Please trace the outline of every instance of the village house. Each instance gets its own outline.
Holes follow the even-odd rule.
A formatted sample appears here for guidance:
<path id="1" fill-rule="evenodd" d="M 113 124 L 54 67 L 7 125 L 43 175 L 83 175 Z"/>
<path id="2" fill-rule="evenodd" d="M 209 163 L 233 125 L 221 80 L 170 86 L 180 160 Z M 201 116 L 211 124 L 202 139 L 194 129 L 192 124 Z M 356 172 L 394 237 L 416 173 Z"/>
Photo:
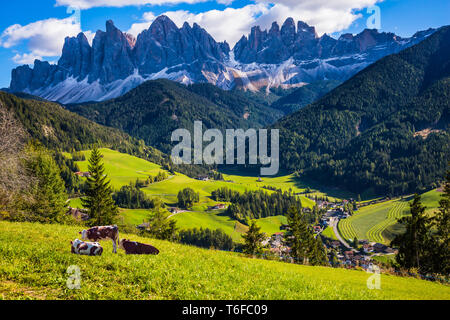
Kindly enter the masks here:
<path id="1" fill-rule="evenodd" d="M 217 204 L 217 205 L 209 207 L 208 206 L 208 210 L 218 210 L 225 209 L 228 207 L 224 204 Z"/>
<path id="2" fill-rule="evenodd" d="M 281 232 L 280 232 L 272 235 L 270 242 L 271 247 L 274 248 L 278 248 L 282 246 L 283 244 L 283 235 L 285 235 Z"/>
<path id="3" fill-rule="evenodd" d="M 347 259 L 351 260 L 353 258 L 354 254 L 354 252 L 352 251 L 345 251 L 344 254 Z"/>
<path id="4" fill-rule="evenodd" d="M 331 246 L 335 249 L 339 248 L 341 245 L 339 241 L 336 240 L 331 242 Z"/>
<path id="5" fill-rule="evenodd" d="M 69 210 L 68 213 L 69 214 L 75 219 L 79 221 L 86 221 L 90 218 L 87 212 L 87 210 L 83 209 L 73 208 L 69 207 L 68 210 Z"/>
<path id="6" fill-rule="evenodd" d="M 374 242 L 373 247 L 374 252 L 379 253 L 384 253 L 387 248 L 388 248 L 387 246 L 380 243 L 375 243 Z"/>
<path id="7" fill-rule="evenodd" d="M 150 225 L 149 223 L 143 223 L 135 227 L 139 230 L 142 231 L 143 231 L 148 229 Z"/>
<path id="8" fill-rule="evenodd" d="M 372 253 L 374 251 L 373 247 L 369 244 L 363 244 L 363 249 L 364 253 L 369 254 L 367 253 Z"/>
<path id="9" fill-rule="evenodd" d="M 173 214 L 177 214 L 182 212 L 183 210 L 180 209 L 176 207 L 172 207 L 168 209 L 169 212 Z"/>
<path id="10" fill-rule="evenodd" d="M 311 208 L 304 208 L 302 209 L 303 213 L 311 213 L 312 212 Z"/>
<path id="11" fill-rule="evenodd" d="M 76 172 L 75 174 L 80 177 L 86 177 L 86 178 L 90 177 L 90 173 L 88 172 Z"/>
<path id="12" fill-rule="evenodd" d="M 199 176 L 198 175 L 197 180 L 204 181 L 209 181 L 210 180 L 209 176 Z"/>
<path id="13" fill-rule="evenodd" d="M 313 227 L 314 233 L 318 233 L 322 232 L 322 228 L 319 226 L 315 226 Z"/>
<path id="14" fill-rule="evenodd" d="M 266 237 L 265 239 L 261 241 L 261 245 L 264 247 L 268 246 L 270 242 L 271 238 L 270 237 Z"/>

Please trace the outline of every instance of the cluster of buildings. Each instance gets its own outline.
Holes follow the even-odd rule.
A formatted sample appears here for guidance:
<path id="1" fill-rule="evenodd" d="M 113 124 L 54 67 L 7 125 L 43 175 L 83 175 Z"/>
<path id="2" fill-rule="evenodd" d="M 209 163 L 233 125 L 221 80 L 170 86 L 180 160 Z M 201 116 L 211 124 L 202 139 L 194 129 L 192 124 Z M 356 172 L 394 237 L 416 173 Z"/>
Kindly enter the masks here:
<path id="1" fill-rule="evenodd" d="M 363 270 L 371 269 L 373 264 L 373 256 L 395 254 L 398 252 L 397 251 L 383 244 L 374 242 L 370 242 L 367 240 L 359 240 L 357 248 L 349 248 L 345 246 L 339 241 L 334 240 L 332 241 L 324 241 L 324 242 L 330 255 L 334 255 L 336 257 L 338 264 L 345 267 L 352 268 L 359 267 L 365 269 Z"/>
<path id="2" fill-rule="evenodd" d="M 328 254 L 329 259 L 333 266 L 338 266 L 348 268 L 361 268 L 365 270 L 371 270 L 373 267 L 373 256 L 396 254 L 397 251 L 381 243 L 371 242 L 367 240 L 359 240 L 357 244 L 351 243 L 353 247 L 343 241 L 322 238 Z M 325 212 L 317 225 L 313 226 L 313 230 L 316 235 L 321 234 L 325 228 L 335 226 L 340 220 L 350 217 L 350 214 L 343 209 L 351 202 L 345 200 L 341 203 L 335 203 L 319 200 L 315 203 Z M 263 245 L 268 246 L 273 254 L 280 256 L 280 259 L 289 258 L 290 248 L 286 246 L 283 237 L 284 233 L 280 232 L 274 234 L 263 242 Z M 279 229 L 283 231 L 288 229 L 288 225 L 282 225 Z"/>
<path id="3" fill-rule="evenodd" d="M 208 207 L 209 212 L 210 211 L 215 210 L 220 210 L 227 209 L 227 205 L 223 204 L 216 204 L 216 205 Z"/>
<path id="4" fill-rule="evenodd" d="M 76 175 L 80 177 L 90 178 L 88 177 L 90 177 L 90 173 L 88 172 L 75 172 L 75 176 Z"/>
<path id="5" fill-rule="evenodd" d="M 277 256 L 280 256 L 280 259 L 284 257 L 288 257 L 290 253 L 291 249 L 287 246 L 285 245 L 284 236 L 284 232 L 279 232 L 274 234 L 270 237 L 266 238 L 262 243 L 263 246 L 268 246 L 271 253 Z"/>

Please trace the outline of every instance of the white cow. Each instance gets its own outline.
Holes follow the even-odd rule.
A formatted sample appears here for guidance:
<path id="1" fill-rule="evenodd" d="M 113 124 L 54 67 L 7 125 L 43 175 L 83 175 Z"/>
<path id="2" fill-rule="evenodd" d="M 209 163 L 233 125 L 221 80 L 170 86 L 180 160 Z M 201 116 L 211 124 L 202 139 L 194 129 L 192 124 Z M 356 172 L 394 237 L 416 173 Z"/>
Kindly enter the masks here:
<path id="1" fill-rule="evenodd" d="M 71 252 L 75 254 L 83 255 L 96 256 L 101 256 L 103 252 L 103 248 L 102 247 L 99 243 L 95 242 L 85 242 L 78 239 L 75 239 L 77 240 L 71 242 Z"/>

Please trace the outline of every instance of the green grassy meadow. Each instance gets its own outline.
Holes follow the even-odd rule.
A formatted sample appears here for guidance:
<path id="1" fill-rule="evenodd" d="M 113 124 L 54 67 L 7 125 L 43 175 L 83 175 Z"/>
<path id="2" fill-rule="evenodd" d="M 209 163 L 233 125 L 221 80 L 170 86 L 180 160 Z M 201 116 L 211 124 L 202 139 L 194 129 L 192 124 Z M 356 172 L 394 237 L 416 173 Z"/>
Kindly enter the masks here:
<path id="1" fill-rule="evenodd" d="M 362 271 L 304 266 L 272 261 L 247 258 L 235 253 L 208 250 L 166 242 L 121 234 L 121 236 L 156 246 L 162 252 L 157 256 L 126 256 L 120 249 L 117 255 L 112 254 L 112 242 L 101 242 L 105 249 L 103 256 L 99 257 L 78 256 L 70 253 L 70 241 L 78 237 L 79 227 L 25 223 L 0 222 L 0 299 L 135 299 L 239 299 L 419 299 L 450 299 L 450 287 L 412 278 L 404 278 L 388 275 L 381 275 L 381 290 L 369 290 L 366 285 L 369 274 Z M 79 266 L 81 273 L 81 290 L 69 290 L 66 284 L 68 279 L 67 268 L 72 265 Z"/>
<path id="2" fill-rule="evenodd" d="M 267 177 L 258 182 L 258 177 L 245 175 L 244 173 L 234 172 L 234 174 L 224 174 L 225 181 L 199 181 L 178 173 L 169 177 L 167 180 L 155 183 L 141 190 L 151 197 L 159 197 L 169 206 L 176 206 L 178 192 L 188 187 L 193 189 L 200 194 L 200 202 L 194 205 L 192 212 L 185 212 L 174 216 L 180 229 L 199 228 L 221 229 L 231 236 L 236 241 L 242 242 L 241 235 L 247 231 L 245 226 L 227 216 L 221 211 L 208 212 L 208 207 L 218 204 L 210 198 L 214 190 L 224 187 L 240 192 L 261 190 L 273 192 L 262 188 L 269 185 L 287 191 L 299 193 L 305 190 L 298 187 L 297 182 L 293 175 L 288 174 L 274 177 Z M 160 166 L 132 156 L 108 149 L 100 149 L 105 165 L 105 170 L 111 181 L 113 188 L 117 189 L 139 179 L 144 180 L 150 175 L 156 176 L 160 171 L 164 171 Z M 125 223 L 135 225 L 140 224 L 148 218 L 148 211 L 138 209 L 132 210 L 120 209 Z M 265 233 L 270 234 L 280 231 L 279 227 L 286 222 L 286 218 L 280 216 L 261 219 L 257 222 Z M 312 208 L 315 202 L 301 195 L 303 206 Z M 77 163 L 81 171 L 88 171 L 88 161 L 81 161 Z M 69 202 L 72 207 L 81 207 L 81 199 L 73 199 Z M 89 159 L 90 151 L 84 151 L 85 158 Z"/>
<path id="3" fill-rule="evenodd" d="M 382 243 L 388 242 L 383 238 L 382 233 L 386 228 L 396 223 L 397 219 L 408 212 L 408 202 L 405 200 L 392 200 L 381 203 L 367 206 L 359 209 L 352 217 L 339 221 L 338 229 L 344 239 L 354 239 L 354 237 Z"/>
<path id="4" fill-rule="evenodd" d="M 136 181 L 136 179 L 147 179 L 149 175 L 156 176 L 161 169 L 160 166 L 139 158 L 108 149 L 103 148 L 99 150 L 102 153 L 106 172 L 111 181 L 113 188 L 119 189 L 123 186 Z M 88 161 L 79 161 L 75 163 L 79 166 L 81 171 L 88 171 Z M 90 156 L 90 151 L 83 151 L 83 153 L 88 160 Z"/>
<path id="5" fill-rule="evenodd" d="M 396 221 L 403 216 L 409 214 L 409 204 L 411 197 L 404 199 L 393 200 L 360 208 L 352 217 L 340 221 L 338 227 L 340 234 L 346 239 L 353 239 L 355 236 L 359 239 L 366 239 L 372 241 L 388 244 L 392 240 L 395 235 L 401 228 Z M 434 214 L 438 207 L 441 193 L 436 190 L 432 190 L 421 195 L 422 203 L 427 208 L 426 213 L 430 215 Z"/>
<path id="6" fill-rule="evenodd" d="M 338 197 L 354 197 L 354 195 L 332 189 L 328 189 L 312 184 L 307 184 L 299 180 L 294 174 L 282 173 L 274 177 L 264 177 L 259 180 L 256 172 L 246 172 L 233 169 L 223 171 L 224 181 L 199 181 L 178 173 L 161 182 L 155 183 L 141 190 L 151 197 L 160 197 L 169 206 L 177 206 L 177 193 L 188 186 L 200 194 L 200 202 L 194 205 L 192 212 L 185 212 L 174 216 L 180 229 L 199 228 L 221 229 L 231 236 L 236 241 L 241 241 L 241 234 L 246 232 L 246 227 L 225 215 L 222 211 L 208 212 L 208 207 L 218 204 L 210 198 L 214 190 L 224 187 L 240 192 L 262 190 L 269 192 L 274 192 L 263 188 L 269 186 L 289 192 L 302 193 L 308 188 L 314 189 L 311 195 L 328 196 L 332 201 Z M 407 200 L 399 199 L 368 206 L 361 208 L 351 218 L 342 220 L 339 224 L 339 231 L 344 239 L 351 239 L 355 237 L 383 243 L 388 243 L 398 230 L 396 220 L 409 211 Z M 101 149 L 105 165 L 106 172 L 111 180 L 112 187 L 117 189 L 139 179 L 144 180 L 150 175 L 156 176 L 159 172 L 164 170 L 160 166 L 139 158 L 108 149 Z M 144 210 L 127 210 L 122 209 L 121 213 L 125 223 L 133 225 L 140 224 L 148 218 L 148 212 Z M 279 231 L 279 227 L 287 220 L 283 217 L 270 217 L 257 221 L 263 231 L 270 235 Z M 440 196 L 436 189 L 422 195 L 423 204 L 428 207 L 427 212 L 431 214 L 436 210 Z M 315 202 L 301 195 L 303 206 L 312 208 Z M 81 207 L 81 199 L 74 199 L 69 203 L 73 207 Z M 81 171 L 87 171 L 87 161 L 77 162 Z M 324 235 L 335 239 L 332 230 L 325 230 Z M 90 151 L 84 151 L 87 160 L 90 155 Z"/>

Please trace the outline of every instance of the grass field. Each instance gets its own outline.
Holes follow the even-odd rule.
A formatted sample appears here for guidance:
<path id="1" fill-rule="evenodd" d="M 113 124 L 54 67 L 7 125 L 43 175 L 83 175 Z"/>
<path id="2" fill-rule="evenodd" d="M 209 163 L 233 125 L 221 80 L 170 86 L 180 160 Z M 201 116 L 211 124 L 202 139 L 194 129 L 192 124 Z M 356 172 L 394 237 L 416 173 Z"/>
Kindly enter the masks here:
<path id="1" fill-rule="evenodd" d="M 361 240 L 362 239 L 383 243 L 387 242 L 382 235 L 383 231 L 390 226 L 396 223 L 400 217 L 407 213 L 408 209 L 408 202 L 405 200 L 392 200 L 383 203 L 371 205 L 361 208 L 350 218 L 344 219 L 339 222 L 338 229 L 344 239 L 353 239 L 356 237 Z"/>
<path id="2" fill-rule="evenodd" d="M 398 219 L 409 213 L 409 204 L 411 197 L 406 199 L 394 200 L 364 207 L 357 211 L 354 216 L 340 221 L 338 227 L 340 234 L 346 239 L 353 239 L 355 236 L 359 239 L 366 239 L 372 241 L 388 244 L 393 238 L 395 234 L 403 230 L 397 223 Z M 426 213 L 430 215 L 434 214 L 438 207 L 441 193 L 435 190 L 433 190 L 421 195 L 422 204 L 427 207 Z"/>
<path id="3" fill-rule="evenodd" d="M 149 175 L 155 176 L 162 170 L 160 166 L 139 158 L 105 148 L 99 150 L 103 156 L 106 172 L 111 181 L 113 188 L 118 189 L 123 186 L 136 181 L 137 178 L 142 180 L 147 179 Z M 79 166 L 81 171 L 88 171 L 88 161 L 79 161 L 75 163 Z M 89 159 L 91 151 L 82 151 L 87 159 Z"/>
<path id="4" fill-rule="evenodd" d="M 241 235 L 248 231 L 248 227 L 231 218 L 219 209 L 218 211 L 200 212 L 184 212 L 174 215 L 173 217 L 177 222 L 177 226 L 181 229 L 208 228 L 212 230 L 221 229 L 226 233 L 232 237 L 234 241 L 240 243 L 243 241 Z M 261 227 L 261 231 L 266 233 L 269 236 L 277 232 L 280 232 L 280 225 L 287 223 L 287 218 L 283 216 L 275 216 L 256 220 L 259 227 Z M 121 209 L 121 214 L 124 218 L 124 223 L 135 225 L 141 224 L 143 221 L 147 221 L 150 213 L 148 210 L 135 210 Z"/>
<path id="5" fill-rule="evenodd" d="M 437 211 L 439 206 L 439 202 L 441 199 L 442 192 L 438 192 L 437 190 L 432 190 L 430 191 L 425 193 L 421 195 L 421 199 L 422 203 L 426 208 L 426 213 L 429 214 L 433 214 Z"/>
<path id="6" fill-rule="evenodd" d="M 236 241 L 241 241 L 241 234 L 246 231 L 246 227 L 220 212 L 207 212 L 208 207 L 218 203 L 211 199 L 211 193 L 215 190 L 224 187 L 240 192 L 262 190 L 270 193 L 274 192 L 262 188 L 269 185 L 285 191 L 292 191 L 298 193 L 305 191 L 297 186 L 297 182 L 293 175 L 288 174 L 265 178 L 259 181 L 257 176 L 250 176 L 244 172 L 234 171 L 233 174 L 223 174 L 226 181 L 199 181 L 178 173 L 171 176 L 167 180 L 155 183 L 141 190 L 151 197 L 160 197 L 169 206 L 177 206 L 177 193 L 188 186 L 200 194 L 200 202 L 193 207 L 192 212 L 187 212 L 174 216 L 180 229 L 199 228 L 222 229 Z M 105 165 L 105 170 L 111 180 L 112 186 L 117 189 L 139 179 L 144 180 L 150 175 L 156 176 L 162 170 L 160 166 L 132 156 L 108 149 L 100 149 Z M 148 216 L 148 212 L 144 210 L 128 210 L 122 209 L 121 213 L 125 223 L 134 225 L 141 224 Z M 264 232 L 271 234 L 279 231 L 279 227 L 287 220 L 283 217 L 269 217 L 258 221 Z M 315 202 L 301 195 L 302 206 L 312 208 Z M 81 207 L 81 199 L 73 199 L 69 202 L 72 207 Z M 88 161 L 76 162 L 82 171 L 87 171 Z M 90 151 L 83 151 L 87 160 L 90 155 Z"/>
<path id="7" fill-rule="evenodd" d="M 333 230 L 334 229 L 330 227 L 326 227 L 328 228 L 325 228 L 321 234 L 323 236 L 329 238 L 333 240 L 338 240 Z"/>
<path id="8" fill-rule="evenodd" d="M 76 256 L 70 253 L 70 241 L 77 237 L 79 228 L 66 226 L 0 222 L 0 299 L 153 299 L 305 299 L 446 299 L 450 299 L 450 287 L 411 278 L 403 278 L 387 275 L 381 275 L 381 290 L 369 290 L 366 285 L 369 274 L 362 271 L 302 266 L 279 262 L 246 258 L 234 253 L 207 250 L 160 241 L 140 238 L 136 236 L 120 235 L 134 240 L 153 244 L 162 252 L 157 256 L 126 256 L 120 249 L 117 255 L 112 254 L 112 243 L 102 242 L 105 249 L 103 256 L 99 257 Z M 67 268 L 72 265 L 78 266 L 81 272 L 81 290 L 69 290 L 66 285 L 68 279 Z"/>

